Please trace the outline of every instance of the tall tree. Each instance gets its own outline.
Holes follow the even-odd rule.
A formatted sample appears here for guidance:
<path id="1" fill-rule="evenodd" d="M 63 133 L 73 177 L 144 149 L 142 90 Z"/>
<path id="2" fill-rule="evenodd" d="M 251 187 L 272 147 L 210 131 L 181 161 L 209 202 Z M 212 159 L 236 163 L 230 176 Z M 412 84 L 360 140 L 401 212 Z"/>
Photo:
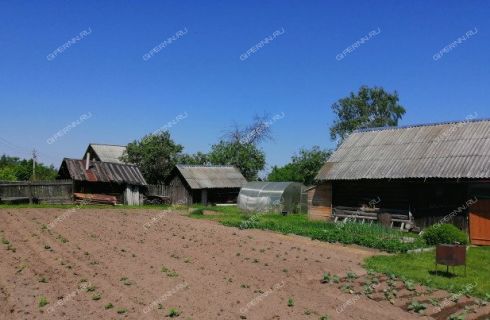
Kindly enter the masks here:
<path id="1" fill-rule="evenodd" d="M 235 124 L 233 128 L 227 132 L 219 142 L 211 147 L 211 151 L 208 155 L 208 159 L 211 164 L 218 165 L 232 165 L 236 166 L 247 180 L 251 181 L 258 179 L 258 173 L 265 168 L 265 153 L 257 146 L 261 143 L 272 139 L 271 124 L 273 120 L 269 120 L 267 115 L 260 116 L 255 114 L 253 121 L 248 125 L 243 128 Z"/>
<path id="2" fill-rule="evenodd" d="M 122 158 L 123 162 L 132 163 L 138 165 L 148 183 L 154 184 L 163 182 L 177 163 L 183 150 L 183 146 L 174 142 L 171 138 L 169 131 L 159 132 L 160 133 L 146 135 L 143 139 L 134 141 L 128 144 L 126 153 Z"/>
<path id="3" fill-rule="evenodd" d="M 306 185 L 311 185 L 314 181 L 315 177 L 332 152 L 326 150 L 322 150 L 319 146 L 315 146 L 310 149 L 301 148 L 298 154 L 292 156 L 291 162 L 282 167 L 274 166 L 268 177 L 268 181 L 293 181 L 300 182 Z"/>
<path id="4" fill-rule="evenodd" d="M 405 108 L 399 104 L 399 99 L 397 91 L 390 93 L 379 87 L 370 88 L 362 85 L 357 94 L 351 92 L 349 96 L 339 100 L 332 105 L 332 108 L 337 117 L 330 129 L 330 135 L 332 140 L 340 139 L 340 143 L 352 132 L 357 129 L 390 126 L 397 126 L 399 121 L 406 112 Z"/>
<path id="5" fill-rule="evenodd" d="M 252 143 L 241 143 L 238 141 L 225 141 L 223 140 L 211 147 L 211 151 L 208 156 L 210 163 L 216 165 L 232 165 L 236 166 L 248 181 L 256 180 L 258 176 L 258 172 L 262 170 L 265 166 L 265 153 Z"/>

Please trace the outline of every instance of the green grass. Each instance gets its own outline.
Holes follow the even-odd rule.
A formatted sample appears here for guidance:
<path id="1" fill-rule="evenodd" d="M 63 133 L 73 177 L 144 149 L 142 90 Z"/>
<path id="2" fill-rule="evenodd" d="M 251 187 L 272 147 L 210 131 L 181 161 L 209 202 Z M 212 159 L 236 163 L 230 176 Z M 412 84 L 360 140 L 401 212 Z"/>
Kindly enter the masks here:
<path id="1" fill-rule="evenodd" d="M 446 273 L 446 267 L 439 265 L 438 270 L 438 275 L 434 274 L 435 266 L 435 251 L 415 254 L 402 254 L 386 256 L 376 256 L 366 259 L 365 263 L 365 267 L 382 273 L 391 274 L 418 282 L 433 288 L 437 288 L 447 290 L 451 292 L 458 293 L 466 287 L 470 285 L 476 285 L 471 294 L 483 298 L 490 298 L 490 247 L 470 247 L 467 258 L 467 277 L 464 276 L 464 267 L 455 267 L 456 276 L 448 276 Z M 452 267 L 450 271 L 452 274 Z"/>
<path id="2" fill-rule="evenodd" d="M 309 221 L 306 214 L 295 214 L 284 216 L 272 213 L 258 214 L 243 214 L 235 205 L 231 207 L 197 207 L 195 212 L 189 215 L 194 218 L 213 220 L 227 226 L 242 228 L 251 228 L 276 231 L 285 234 L 294 234 L 332 243 L 355 244 L 367 247 L 374 248 L 390 252 L 405 252 L 412 249 L 427 247 L 425 241 L 416 235 L 402 232 L 392 229 L 373 224 L 347 223 L 340 226 L 331 222 Z M 204 215 L 202 210 L 211 210 L 221 212 L 221 215 Z M 399 240 L 404 237 L 410 237 L 414 238 L 414 242 L 410 243 L 403 243 Z"/>

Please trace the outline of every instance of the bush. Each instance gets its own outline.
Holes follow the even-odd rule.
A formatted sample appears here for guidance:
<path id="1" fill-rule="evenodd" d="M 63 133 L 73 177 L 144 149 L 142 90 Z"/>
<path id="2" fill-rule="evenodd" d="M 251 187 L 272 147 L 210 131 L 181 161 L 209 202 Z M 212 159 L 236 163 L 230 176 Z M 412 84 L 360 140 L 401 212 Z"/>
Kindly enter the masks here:
<path id="1" fill-rule="evenodd" d="M 424 240 L 430 245 L 447 244 L 461 244 L 465 245 L 468 243 L 468 239 L 466 233 L 460 230 L 455 226 L 451 224 L 436 224 L 424 230 L 423 236 Z"/>

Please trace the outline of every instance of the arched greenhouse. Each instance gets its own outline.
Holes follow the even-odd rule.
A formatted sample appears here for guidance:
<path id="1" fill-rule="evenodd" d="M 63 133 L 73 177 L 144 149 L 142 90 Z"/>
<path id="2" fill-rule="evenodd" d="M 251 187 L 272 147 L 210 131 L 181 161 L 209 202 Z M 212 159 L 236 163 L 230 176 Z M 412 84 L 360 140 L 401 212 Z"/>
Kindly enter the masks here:
<path id="1" fill-rule="evenodd" d="M 306 195 L 304 194 L 305 186 L 300 183 L 294 182 L 248 182 L 240 191 L 237 202 L 239 208 L 245 211 L 252 212 L 275 212 L 284 214 L 301 212 L 306 211 L 307 203 Z"/>

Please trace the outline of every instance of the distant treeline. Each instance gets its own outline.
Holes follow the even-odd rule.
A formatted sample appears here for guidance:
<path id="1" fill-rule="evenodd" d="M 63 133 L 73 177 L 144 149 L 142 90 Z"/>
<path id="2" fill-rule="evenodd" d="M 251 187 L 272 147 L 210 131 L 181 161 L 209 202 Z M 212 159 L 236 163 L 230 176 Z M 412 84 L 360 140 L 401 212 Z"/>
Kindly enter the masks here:
<path id="1" fill-rule="evenodd" d="M 19 159 L 21 158 L 8 156 L 4 154 L 0 158 L 0 181 L 15 181 L 38 180 L 52 180 L 56 179 L 57 174 L 57 170 L 52 166 L 47 166 L 41 163 L 36 163 L 35 176 L 33 176 L 33 160 Z"/>

